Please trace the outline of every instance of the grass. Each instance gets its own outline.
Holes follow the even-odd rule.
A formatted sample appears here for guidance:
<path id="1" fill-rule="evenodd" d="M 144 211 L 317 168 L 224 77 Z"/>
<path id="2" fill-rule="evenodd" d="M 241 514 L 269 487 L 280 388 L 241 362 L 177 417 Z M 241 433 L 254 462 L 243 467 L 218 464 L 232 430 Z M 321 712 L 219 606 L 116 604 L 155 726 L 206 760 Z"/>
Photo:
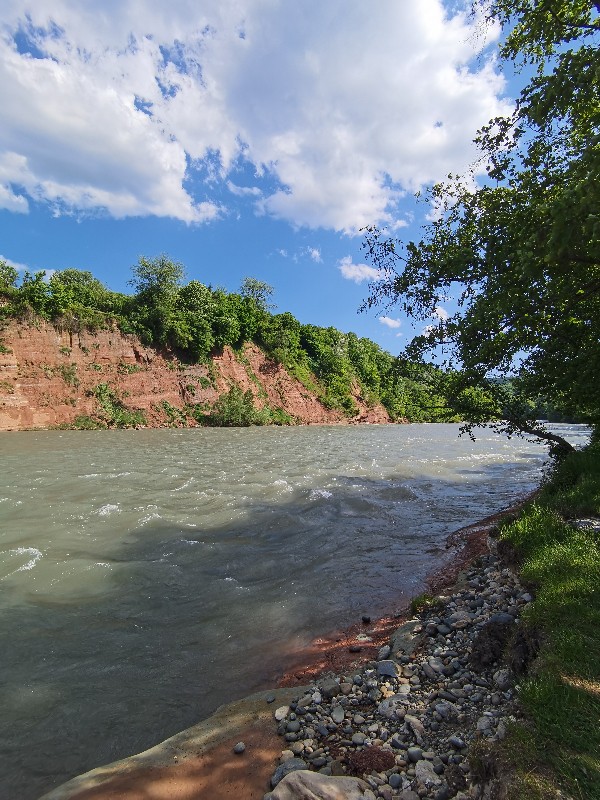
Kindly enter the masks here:
<path id="1" fill-rule="evenodd" d="M 558 788 L 573 798 L 600 800 L 600 534 L 590 528 L 576 529 L 568 520 L 585 517 L 600 517 L 600 446 L 591 447 L 573 454 L 559 465 L 536 500 L 519 518 L 505 527 L 499 537 L 514 548 L 520 560 L 522 581 L 534 588 L 535 599 L 524 615 L 523 623 L 540 632 L 543 646 L 530 674 L 520 685 L 520 703 L 527 716 L 527 722 L 514 726 L 501 754 L 510 764 L 508 771 L 514 773 L 510 799 L 554 797 Z"/>

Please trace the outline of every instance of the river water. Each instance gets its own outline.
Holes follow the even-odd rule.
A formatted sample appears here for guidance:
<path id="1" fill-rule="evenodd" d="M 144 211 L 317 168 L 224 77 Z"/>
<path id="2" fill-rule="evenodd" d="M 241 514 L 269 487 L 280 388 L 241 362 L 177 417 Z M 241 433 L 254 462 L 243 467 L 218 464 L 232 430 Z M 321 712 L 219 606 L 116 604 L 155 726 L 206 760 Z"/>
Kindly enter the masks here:
<path id="1" fill-rule="evenodd" d="M 396 607 L 423 588 L 424 576 L 442 557 L 447 533 L 504 507 L 536 487 L 544 461 L 543 447 L 481 431 L 476 442 L 457 437 L 458 425 L 367 426 L 328 427 L 3 433 L 0 443 L 0 798 L 32 800 L 75 774 L 140 751 L 199 721 L 221 704 L 269 684 L 291 656 L 316 635 Z M 585 428 L 555 425 L 577 444 L 586 441 Z"/>

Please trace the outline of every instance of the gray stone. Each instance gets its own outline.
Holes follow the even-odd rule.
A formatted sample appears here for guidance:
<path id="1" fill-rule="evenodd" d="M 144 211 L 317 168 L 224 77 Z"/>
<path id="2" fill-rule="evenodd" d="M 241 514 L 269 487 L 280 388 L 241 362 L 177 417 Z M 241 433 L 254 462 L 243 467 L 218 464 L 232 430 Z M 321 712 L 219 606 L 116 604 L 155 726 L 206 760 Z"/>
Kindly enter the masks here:
<path id="1" fill-rule="evenodd" d="M 442 660 L 436 657 L 430 657 L 428 660 L 429 666 L 437 673 L 441 673 L 445 666 Z"/>
<path id="2" fill-rule="evenodd" d="M 353 734 L 352 738 L 352 742 L 354 745 L 361 746 L 365 743 L 367 736 L 361 732 L 357 732 Z"/>
<path id="3" fill-rule="evenodd" d="M 301 725 L 299 721 L 297 720 L 293 720 L 289 722 L 288 722 L 286 728 L 287 726 L 287 731 L 292 733 L 296 733 L 300 731 Z"/>
<path id="4" fill-rule="evenodd" d="M 282 778 L 276 789 L 270 793 L 270 800 L 304 800 L 309 797 L 313 800 L 363 800 L 367 797 L 368 783 L 358 778 L 330 776 L 305 770 L 293 772 Z"/>
<path id="5" fill-rule="evenodd" d="M 339 683 L 332 679 L 325 679 L 322 683 L 320 687 L 322 696 L 327 699 L 331 699 L 336 696 L 340 693 L 340 688 Z"/>
<path id="6" fill-rule="evenodd" d="M 268 704 L 269 702 L 269 704 L 274 702 L 276 698 L 275 694 L 271 693 L 270 693 L 266 695 L 265 699 Z"/>
<path id="7" fill-rule="evenodd" d="M 496 684 L 501 691 L 504 691 L 511 687 L 512 681 L 512 675 L 509 669 L 504 668 L 496 671 L 493 676 L 494 683 Z"/>
<path id="8" fill-rule="evenodd" d="M 415 770 L 415 774 L 416 780 L 427 788 L 438 787 L 442 785 L 443 781 L 436 773 L 431 762 L 424 760 L 420 760 L 416 763 Z"/>
<path id="9" fill-rule="evenodd" d="M 341 706 L 337 705 L 332 709 L 331 716 L 334 722 L 338 724 L 344 720 L 345 715 L 344 710 Z"/>
<path id="10" fill-rule="evenodd" d="M 288 760 L 287 760 L 280 764 L 275 771 L 271 779 L 271 786 L 276 787 L 289 773 L 299 770 L 307 770 L 308 766 L 304 760 L 297 758 L 293 758 Z"/>
<path id="11" fill-rule="evenodd" d="M 237 754 L 241 754 L 245 752 L 246 748 L 246 746 L 244 742 L 240 741 L 233 748 L 233 752 Z"/>
<path id="12" fill-rule="evenodd" d="M 384 676 L 388 677 L 397 678 L 399 677 L 399 668 L 395 661 L 391 660 L 380 660 L 377 665 L 377 671 L 380 676 Z"/>
<path id="13" fill-rule="evenodd" d="M 407 755 L 410 762 L 417 763 L 422 759 L 422 754 L 423 752 L 421 748 L 417 747 L 409 747 L 407 751 Z"/>
<path id="14" fill-rule="evenodd" d="M 388 777 L 388 782 L 392 789 L 397 789 L 401 787 L 403 783 L 402 776 L 397 773 L 393 773 Z"/>
<path id="15" fill-rule="evenodd" d="M 429 664 L 425 663 L 422 667 L 422 670 L 428 679 L 433 680 L 437 680 L 440 676 L 433 670 Z"/>
<path id="16" fill-rule="evenodd" d="M 417 648 L 422 642 L 424 638 L 420 632 L 421 628 L 419 621 L 415 620 L 410 620 L 402 625 L 392 634 L 391 641 L 391 651 L 395 653 L 399 652 L 409 656 L 413 654 Z"/>
<path id="17" fill-rule="evenodd" d="M 407 714 L 404 719 L 408 724 L 412 730 L 415 737 L 418 743 L 422 742 L 425 731 L 422 723 L 417 717 Z"/>
<path id="18" fill-rule="evenodd" d="M 410 789 L 406 789 L 399 794 L 399 800 L 421 800 L 417 793 Z"/>
<path id="19" fill-rule="evenodd" d="M 383 645 L 385 646 L 381 647 L 378 653 L 378 660 L 384 660 L 389 658 L 391 652 L 391 648 L 390 645 Z"/>
<path id="20" fill-rule="evenodd" d="M 457 736 L 451 736 L 448 741 L 454 748 L 458 749 L 462 749 L 466 746 L 464 741 L 461 737 Z"/>

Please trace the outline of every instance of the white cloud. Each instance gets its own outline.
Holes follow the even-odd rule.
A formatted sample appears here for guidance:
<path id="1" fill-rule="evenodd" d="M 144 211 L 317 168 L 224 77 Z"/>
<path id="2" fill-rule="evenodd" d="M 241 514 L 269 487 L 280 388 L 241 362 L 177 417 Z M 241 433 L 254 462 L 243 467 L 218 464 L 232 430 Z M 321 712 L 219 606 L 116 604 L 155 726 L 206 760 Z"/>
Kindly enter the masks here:
<path id="1" fill-rule="evenodd" d="M 322 263 L 323 261 L 320 249 L 315 247 L 308 247 L 308 253 L 311 259 L 317 263 Z"/>
<path id="2" fill-rule="evenodd" d="M 227 181 L 227 187 L 232 194 L 242 197 L 247 196 L 252 196 L 257 197 L 262 194 L 261 189 L 255 186 L 253 187 L 242 187 L 235 184 L 231 181 Z"/>
<path id="3" fill-rule="evenodd" d="M 450 315 L 447 310 L 440 306 L 437 306 L 434 311 L 434 316 L 441 321 L 445 321 L 448 320 Z"/>
<path id="4" fill-rule="evenodd" d="M 344 278 L 351 280 L 358 284 L 368 280 L 375 281 L 380 278 L 380 274 L 378 270 L 365 264 L 356 264 L 352 262 L 351 256 L 346 256 L 338 261 L 338 267 Z"/>
<path id="5" fill-rule="evenodd" d="M 5 256 L 0 254 L 0 261 L 4 261 L 8 265 L 20 272 L 30 271 L 30 268 L 26 265 L 12 260 Z"/>
<path id="6" fill-rule="evenodd" d="M 67 211 L 105 211 L 116 217 L 143 215 L 171 216 L 191 223 L 215 219 L 224 211 L 215 197 L 222 185 L 258 204 L 259 210 L 299 226 L 331 228 L 351 234 L 374 221 L 394 228 L 404 224 L 396 203 L 404 194 L 451 172 L 462 171 L 473 158 L 471 139 L 479 125 L 506 110 L 499 97 L 505 84 L 485 55 L 476 60 L 485 43 L 474 34 L 480 23 L 459 12 L 449 17 L 441 0 L 425 0 L 412 4 L 383 0 L 375 4 L 347 3 L 342 0 L 308 0 L 296 5 L 280 0 L 173 1 L 166 5 L 158 0 L 106 0 L 100 5 L 88 0 L 5 0 L 0 25 L 0 104 L 4 112 L 0 135 L 0 207 L 25 213 L 31 201 L 47 202 Z M 265 196 L 227 181 L 240 164 L 253 167 L 258 179 L 268 178 Z M 14 37 L 20 32 L 20 50 L 26 33 L 30 53 L 20 52 Z"/>
<path id="7" fill-rule="evenodd" d="M 379 317 L 379 321 L 384 325 L 392 329 L 397 329 L 402 325 L 401 320 L 392 318 L 385 316 L 381 316 L 383 317 Z"/>

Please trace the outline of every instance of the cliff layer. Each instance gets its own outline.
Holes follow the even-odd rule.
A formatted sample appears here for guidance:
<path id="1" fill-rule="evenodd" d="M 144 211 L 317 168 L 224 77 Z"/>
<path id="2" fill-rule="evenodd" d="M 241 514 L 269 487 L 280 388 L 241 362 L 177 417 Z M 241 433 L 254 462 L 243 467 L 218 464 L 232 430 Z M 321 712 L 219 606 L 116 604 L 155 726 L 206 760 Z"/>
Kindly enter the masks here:
<path id="1" fill-rule="evenodd" d="M 227 347 L 207 364 L 187 364 L 168 353 L 144 346 L 135 336 L 123 334 L 117 329 L 75 333 L 63 331 L 43 321 L 27 324 L 11 321 L 0 333 L 0 430 L 19 430 L 72 424 L 76 419 L 98 414 L 98 386 L 104 386 L 129 409 L 142 411 L 147 424 L 153 428 L 178 424 L 196 424 L 191 417 L 180 412 L 191 405 L 204 404 L 208 408 L 233 386 L 252 393 L 256 408 L 280 408 L 299 423 L 333 424 L 355 422 L 385 423 L 391 420 L 382 405 L 370 406 L 362 398 L 358 387 L 354 397 L 359 413 L 350 419 L 338 410 L 326 408 L 315 393 L 310 391 L 280 365 L 272 361 L 255 344 L 246 344 L 240 353 Z"/>

